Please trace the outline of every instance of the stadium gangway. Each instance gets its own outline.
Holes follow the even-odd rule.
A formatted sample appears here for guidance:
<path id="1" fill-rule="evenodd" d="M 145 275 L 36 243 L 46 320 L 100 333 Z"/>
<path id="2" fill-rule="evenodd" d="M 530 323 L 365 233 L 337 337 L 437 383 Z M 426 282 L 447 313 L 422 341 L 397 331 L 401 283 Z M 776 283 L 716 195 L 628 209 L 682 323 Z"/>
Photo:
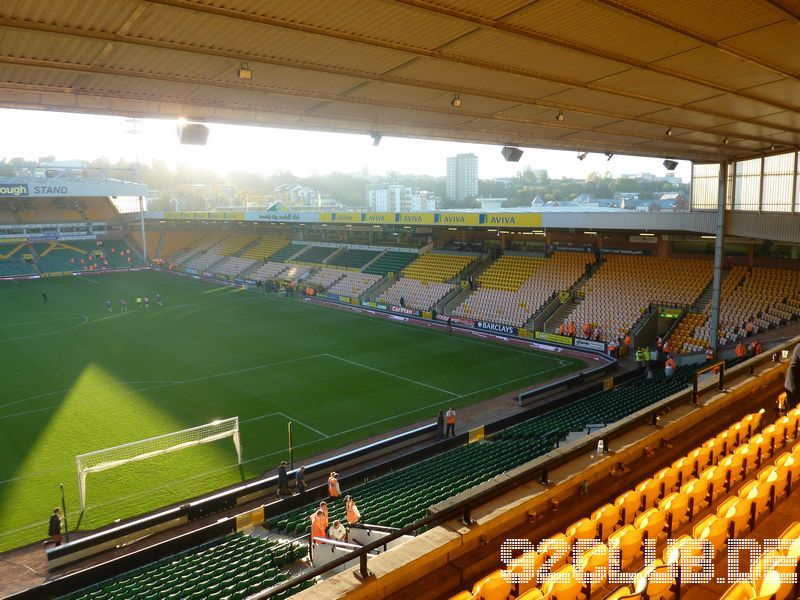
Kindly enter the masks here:
<path id="1" fill-rule="evenodd" d="M 603 440 L 604 452 L 610 453 L 612 441 L 643 425 L 653 426 L 656 417 L 664 412 L 681 405 L 692 404 L 693 388 L 687 388 L 631 415 L 625 419 L 586 436 L 583 440 L 574 442 L 571 448 L 561 450 L 556 457 L 545 455 L 531 461 L 528 468 L 500 480 L 486 483 L 484 489 L 474 493 L 468 490 L 451 499 L 430 508 L 427 516 L 385 537 L 363 546 L 324 565 L 310 569 L 270 589 L 251 596 L 247 600 L 265 600 L 321 575 L 358 558 L 359 566 L 356 577 L 363 581 L 369 577 L 368 560 L 370 553 L 385 544 L 406 535 L 412 535 L 422 528 L 457 519 L 468 525 L 472 525 L 471 510 L 507 493 L 511 489 L 537 479 L 541 482 L 548 482 L 549 471 L 595 450 L 599 441 Z M 800 340 L 799 336 L 773 349 L 776 354 L 762 354 L 736 365 L 728 370 L 730 376 L 752 373 L 755 367 L 777 360 L 780 350 L 791 350 Z M 718 383 L 712 380 L 699 386 L 699 392 L 706 392 Z"/>

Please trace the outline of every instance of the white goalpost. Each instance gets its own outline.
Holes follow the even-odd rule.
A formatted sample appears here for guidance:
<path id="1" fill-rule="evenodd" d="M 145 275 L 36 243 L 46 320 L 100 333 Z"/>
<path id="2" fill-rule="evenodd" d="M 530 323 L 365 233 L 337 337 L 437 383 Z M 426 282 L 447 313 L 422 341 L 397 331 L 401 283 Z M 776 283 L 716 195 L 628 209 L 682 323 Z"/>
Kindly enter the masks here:
<path id="1" fill-rule="evenodd" d="M 76 461 L 81 508 L 83 512 L 86 507 L 86 478 L 88 474 L 103 471 L 129 463 L 219 440 L 231 436 L 237 453 L 238 464 L 242 464 L 242 455 L 238 416 L 226 419 L 214 421 L 208 424 L 87 453 L 76 456 Z"/>

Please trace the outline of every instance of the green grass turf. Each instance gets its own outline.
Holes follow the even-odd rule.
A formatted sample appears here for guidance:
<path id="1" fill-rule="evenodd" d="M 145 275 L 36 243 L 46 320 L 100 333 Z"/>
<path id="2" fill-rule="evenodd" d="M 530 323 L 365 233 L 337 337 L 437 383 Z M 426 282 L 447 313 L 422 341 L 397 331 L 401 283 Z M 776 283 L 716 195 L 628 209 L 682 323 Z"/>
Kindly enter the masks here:
<path id="1" fill-rule="evenodd" d="M 85 277 L 66 277 L 0 284 L 0 360 L 3 376 L 0 398 L 0 551 L 45 538 L 48 514 L 60 501 L 58 483 L 65 485 L 70 527 L 75 527 L 79 514 L 75 455 L 235 416 L 240 418 L 245 464 L 239 468 L 229 439 L 88 475 L 87 509 L 79 524 L 86 530 L 256 476 L 287 456 L 287 421 L 294 420 L 295 460 L 419 420 L 433 419 L 438 407 L 463 406 L 584 367 L 583 361 L 559 354 L 536 352 L 304 303 L 298 300 L 264 296 L 158 272 L 138 272 Z M 134 297 L 159 292 L 166 306 L 136 309 Z M 119 312 L 118 298 L 127 298 L 129 312 Z M 105 298 L 113 299 L 114 313 L 105 312 Z M 47 291 L 49 303 L 42 303 L 41 292 Z"/>

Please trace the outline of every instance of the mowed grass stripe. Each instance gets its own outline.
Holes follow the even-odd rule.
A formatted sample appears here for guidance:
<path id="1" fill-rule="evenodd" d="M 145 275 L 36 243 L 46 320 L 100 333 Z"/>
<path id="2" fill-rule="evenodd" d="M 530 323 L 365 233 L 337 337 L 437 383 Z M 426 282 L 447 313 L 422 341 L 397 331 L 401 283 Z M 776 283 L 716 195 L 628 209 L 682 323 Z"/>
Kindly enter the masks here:
<path id="1" fill-rule="evenodd" d="M 48 514 L 58 502 L 58 483 L 65 483 L 69 511 L 78 509 L 74 454 L 157 435 L 231 416 L 240 416 L 245 465 L 237 467 L 232 443 L 224 441 L 88 476 L 89 508 L 80 525 L 91 528 L 259 475 L 286 455 L 286 420 L 295 420 L 296 460 L 434 415 L 437 406 L 462 406 L 584 367 L 584 362 L 568 357 L 517 348 L 276 297 L 266 297 L 153 271 L 98 276 L 94 286 L 68 278 L 7 283 L 19 292 L 5 293 L 6 284 L 0 284 L 0 314 L 19 313 L 19 322 L 43 321 L 12 330 L 35 329 L 40 336 L 0 345 L 0 361 L 6 373 L 0 405 L 0 438 L 4 440 L 4 458 L 0 467 L 0 519 L 0 550 L 44 538 Z M 43 323 L 67 312 L 87 321 L 73 330 L 57 331 L 58 323 Z M 136 295 L 162 296 L 165 307 L 135 308 Z M 120 314 L 118 299 L 126 298 L 130 311 Z M 112 300 L 114 313 L 104 312 L 106 297 Z M 47 291 L 50 303 L 42 304 L 41 291 Z M 17 318 L 5 317 L 0 323 L 14 323 Z"/>

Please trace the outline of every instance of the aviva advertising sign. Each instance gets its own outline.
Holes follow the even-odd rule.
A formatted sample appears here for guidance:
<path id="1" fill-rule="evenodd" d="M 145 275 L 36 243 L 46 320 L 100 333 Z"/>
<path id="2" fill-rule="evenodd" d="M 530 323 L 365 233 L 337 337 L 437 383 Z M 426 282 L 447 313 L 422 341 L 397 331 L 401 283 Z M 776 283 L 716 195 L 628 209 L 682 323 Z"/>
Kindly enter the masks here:
<path id="1" fill-rule="evenodd" d="M 520 227 L 529 228 L 542 226 L 541 213 L 478 213 L 456 212 L 412 212 L 408 213 L 366 212 L 359 213 L 351 212 L 332 212 L 319 214 L 319 222 L 326 223 L 412 225 L 431 226 L 429 225 L 448 226 L 501 227 Z"/>

